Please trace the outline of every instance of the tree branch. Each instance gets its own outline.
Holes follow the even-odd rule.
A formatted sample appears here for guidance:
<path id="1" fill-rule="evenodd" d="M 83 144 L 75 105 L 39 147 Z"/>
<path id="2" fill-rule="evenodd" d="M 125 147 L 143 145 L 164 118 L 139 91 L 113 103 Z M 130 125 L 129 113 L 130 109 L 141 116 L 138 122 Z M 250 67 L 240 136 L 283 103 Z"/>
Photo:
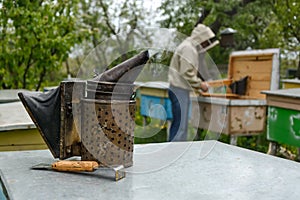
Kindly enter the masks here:
<path id="1" fill-rule="evenodd" d="M 113 34 L 116 35 L 117 33 L 116 34 L 115 30 L 110 23 L 108 14 L 106 4 L 105 6 L 102 0 L 101 0 L 99 1 L 102 8 L 103 9 L 103 13 L 105 18 L 105 22 L 108 27 Z"/>
<path id="2" fill-rule="evenodd" d="M 27 85 L 26 82 L 27 74 L 31 65 L 32 64 L 30 64 L 33 53 L 32 48 L 30 52 L 30 53 L 26 66 L 23 76 L 23 88 L 25 89 Z"/>
<path id="3" fill-rule="evenodd" d="M 67 58 L 65 62 L 66 63 L 66 67 L 67 75 L 71 74 L 69 75 L 73 76 L 72 75 L 70 71 L 70 68 L 69 63 Z"/>
<path id="4" fill-rule="evenodd" d="M 201 14 L 201 15 L 195 25 L 195 28 L 198 24 L 202 24 L 206 17 L 210 14 L 210 10 L 206 9 L 204 9 L 202 13 Z"/>
<path id="5" fill-rule="evenodd" d="M 38 84 L 36 88 L 36 90 L 37 92 L 40 88 L 44 78 L 46 74 L 46 68 L 47 67 L 43 66 L 43 71 L 41 72 Z"/>

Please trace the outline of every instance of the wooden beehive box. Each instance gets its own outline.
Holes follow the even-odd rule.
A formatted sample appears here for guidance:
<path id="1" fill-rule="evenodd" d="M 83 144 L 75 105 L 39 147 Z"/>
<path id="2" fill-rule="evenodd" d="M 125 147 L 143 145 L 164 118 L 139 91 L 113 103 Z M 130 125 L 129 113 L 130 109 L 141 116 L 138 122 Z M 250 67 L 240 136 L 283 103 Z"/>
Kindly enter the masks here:
<path id="1" fill-rule="evenodd" d="M 231 54 L 229 59 L 228 74 L 228 79 L 233 82 L 239 81 L 241 79 L 248 76 L 245 94 L 243 95 L 232 94 L 228 86 L 225 94 L 210 94 L 198 97 L 192 98 L 192 107 L 193 105 L 191 122 L 194 127 L 227 134 L 244 135 L 256 134 L 263 132 L 265 128 L 266 108 L 266 96 L 260 92 L 266 90 L 273 90 L 279 88 L 279 49 L 267 49 L 263 50 L 237 51 Z"/>
<path id="2" fill-rule="evenodd" d="M 263 91 L 267 95 L 268 113 L 269 113 L 267 121 L 268 125 L 267 134 L 267 139 L 270 141 L 300 147 L 300 122 L 299 124 L 300 118 L 300 88 L 290 88 L 288 89 L 283 89 L 271 91 Z"/>

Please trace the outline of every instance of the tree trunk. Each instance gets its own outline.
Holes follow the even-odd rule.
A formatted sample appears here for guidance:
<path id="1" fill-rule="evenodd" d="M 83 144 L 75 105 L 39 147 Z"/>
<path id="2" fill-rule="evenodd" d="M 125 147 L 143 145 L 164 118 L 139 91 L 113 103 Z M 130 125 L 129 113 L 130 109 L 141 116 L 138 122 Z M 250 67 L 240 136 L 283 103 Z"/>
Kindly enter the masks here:
<path id="1" fill-rule="evenodd" d="M 36 88 L 36 91 L 39 91 L 40 88 L 44 78 L 46 74 L 46 68 L 44 65 L 43 70 L 42 72 L 41 72 L 38 84 Z"/>
<path id="2" fill-rule="evenodd" d="M 296 78 L 300 79 L 300 54 L 297 56 L 299 57 L 298 62 L 298 66 L 297 71 L 295 77 Z"/>

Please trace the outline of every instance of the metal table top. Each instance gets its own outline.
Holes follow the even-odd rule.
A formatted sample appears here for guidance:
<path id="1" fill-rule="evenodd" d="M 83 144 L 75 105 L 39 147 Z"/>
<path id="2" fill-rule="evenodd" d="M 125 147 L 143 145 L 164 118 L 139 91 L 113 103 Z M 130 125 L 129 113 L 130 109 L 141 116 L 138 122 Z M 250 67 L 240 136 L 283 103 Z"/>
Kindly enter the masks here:
<path id="1" fill-rule="evenodd" d="M 200 142 L 187 142 L 135 145 L 134 166 L 128 169 L 126 178 L 116 182 L 102 175 L 93 175 L 65 173 L 50 171 L 34 171 L 29 168 L 37 163 L 50 163 L 54 161 L 49 150 L 10 152 L 0 152 L 0 167 L 5 184 L 12 199 L 85 199 L 156 199 L 203 199 L 207 200 L 226 199 L 234 200 L 255 199 L 273 200 L 280 199 L 300 199 L 300 163 L 283 159 L 225 144 L 215 141 L 202 141 Z"/>

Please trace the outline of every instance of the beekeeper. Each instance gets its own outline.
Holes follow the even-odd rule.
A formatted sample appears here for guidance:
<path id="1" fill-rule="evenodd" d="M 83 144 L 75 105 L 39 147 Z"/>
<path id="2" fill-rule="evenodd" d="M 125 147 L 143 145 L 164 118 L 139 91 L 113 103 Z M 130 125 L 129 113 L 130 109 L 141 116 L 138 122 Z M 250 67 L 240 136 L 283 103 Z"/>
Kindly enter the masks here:
<path id="1" fill-rule="evenodd" d="M 183 141 L 187 140 L 188 117 L 190 102 L 190 91 L 198 91 L 200 90 L 204 92 L 208 90 L 208 84 L 199 77 L 198 72 L 201 67 L 201 63 L 204 63 L 198 58 L 203 58 L 203 54 L 209 49 L 220 43 L 215 39 L 215 35 L 212 30 L 208 27 L 202 24 L 198 24 L 193 30 L 190 37 L 187 37 L 176 49 L 172 58 L 170 65 L 168 76 L 169 81 L 170 85 L 168 92 L 172 105 L 172 110 L 173 118 L 169 133 L 169 141 Z"/>

